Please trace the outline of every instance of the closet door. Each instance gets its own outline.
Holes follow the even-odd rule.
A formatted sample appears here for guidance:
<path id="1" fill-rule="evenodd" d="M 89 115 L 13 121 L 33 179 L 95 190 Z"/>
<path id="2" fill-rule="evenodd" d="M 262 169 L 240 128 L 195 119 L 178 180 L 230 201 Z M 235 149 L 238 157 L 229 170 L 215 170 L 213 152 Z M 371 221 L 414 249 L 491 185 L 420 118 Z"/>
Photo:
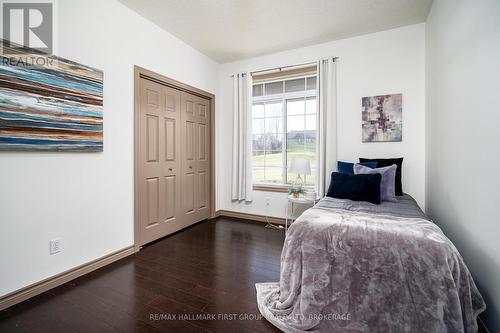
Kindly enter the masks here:
<path id="1" fill-rule="evenodd" d="M 199 220 L 210 218 L 210 176 L 211 172 L 210 167 L 211 152 L 210 141 L 210 133 L 211 129 L 210 124 L 210 104 L 209 100 L 202 98 L 198 98 L 195 110 L 196 116 L 196 122 L 195 126 L 196 134 L 196 149 L 197 153 L 196 158 L 197 167 L 196 172 L 197 189 L 196 198 L 196 208 Z"/>
<path id="2" fill-rule="evenodd" d="M 178 90 L 164 86 L 163 89 L 166 103 L 164 117 L 164 126 L 165 130 L 164 137 L 164 162 L 165 198 L 163 210 L 165 219 L 163 221 L 167 223 L 166 230 L 167 234 L 171 233 L 178 230 L 183 227 L 181 210 L 180 209 L 180 202 L 182 190 L 180 177 L 181 165 L 181 94 Z"/>
<path id="3" fill-rule="evenodd" d="M 181 100 L 182 108 L 181 108 L 183 136 L 183 144 L 182 148 L 183 154 L 182 162 L 183 180 L 183 200 L 182 209 L 187 225 L 200 221 L 209 217 L 210 213 L 210 114 L 210 101 L 187 93 L 182 93 Z"/>
<path id="4" fill-rule="evenodd" d="M 180 125 L 181 95 L 179 91 L 145 79 L 140 79 L 140 88 L 139 121 L 137 156 L 138 197 L 140 245 L 147 243 L 176 231 L 183 227 L 181 210 L 179 209 L 181 194 L 180 179 L 179 175 L 180 169 Z"/>

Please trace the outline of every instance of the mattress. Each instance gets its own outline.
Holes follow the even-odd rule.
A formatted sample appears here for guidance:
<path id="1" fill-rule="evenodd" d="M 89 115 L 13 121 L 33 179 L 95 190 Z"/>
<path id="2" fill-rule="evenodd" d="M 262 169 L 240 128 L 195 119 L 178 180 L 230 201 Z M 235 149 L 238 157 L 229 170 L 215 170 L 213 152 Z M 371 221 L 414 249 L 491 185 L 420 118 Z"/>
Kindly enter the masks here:
<path id="1" fill-rule="evenodd" d="M 418 205 L 414 198 L 407 194 L 397 197 L 398 201 L 396 202 L 383 202 L 379 205 L 374 204 L 362 201 L 354 201 L 346 199 L 341 199 L 326 197 L 320 200 L 316 205 L 317 208 L 332 209 L 342 209 L 357 212 L 369 213 L 379 215 L 384 215 L 397 216 L 409 218 L 418 218 L 427 219 L 427 217 Z"/>

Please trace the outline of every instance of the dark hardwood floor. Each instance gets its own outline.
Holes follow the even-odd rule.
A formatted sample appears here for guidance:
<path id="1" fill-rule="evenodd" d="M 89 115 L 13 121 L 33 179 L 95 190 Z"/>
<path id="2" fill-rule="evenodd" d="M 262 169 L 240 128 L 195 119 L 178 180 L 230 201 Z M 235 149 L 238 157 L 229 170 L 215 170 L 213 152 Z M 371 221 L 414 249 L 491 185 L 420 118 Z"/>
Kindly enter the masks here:
<path id="1" fill-rule="evenodd" d="M 178 233 L 160 240 L 143 248 L 140 252 L 42 294 L 8 309 L 0 312 L 0 332 L 100 332 L 259 332 L 280 332 L 258 314 L 255 297 L 255 282 L 279 281 L 280 256 L 284 238 L 284 231 L 264 228 L 264 224 L 221 218 L 216 221 L 203 222 Z M 479 332 L 486 332 L 480 328 Z"/>
<path id="2" fill-rule="evenodd" d="M 248 315 L 259 316 L 255 298 L 255 282 L 279 281 L 279 261 L 284 238 L 284 231 L 264 228 L 264 224 L 220 218 L 216 221 L 203 222 L 144 247 L 140 252 L 0 312 L 0 332 L 180 332 L 280 332 L 263 318 L 241 318 Z"/>

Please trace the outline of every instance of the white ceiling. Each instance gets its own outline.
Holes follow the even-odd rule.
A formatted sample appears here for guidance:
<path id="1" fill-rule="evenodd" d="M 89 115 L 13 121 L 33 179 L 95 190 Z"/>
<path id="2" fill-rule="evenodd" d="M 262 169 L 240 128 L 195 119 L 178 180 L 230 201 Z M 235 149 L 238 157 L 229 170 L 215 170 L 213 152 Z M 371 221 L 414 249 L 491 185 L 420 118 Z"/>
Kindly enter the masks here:
<path id="1" fill-rule="evenodd" d="M 125 5 L 220 63 L 228 62 L 270 53 L 383 30 L 416 23 L 424 22 L 432 4 L 432 0 L 120 0 Z"/>

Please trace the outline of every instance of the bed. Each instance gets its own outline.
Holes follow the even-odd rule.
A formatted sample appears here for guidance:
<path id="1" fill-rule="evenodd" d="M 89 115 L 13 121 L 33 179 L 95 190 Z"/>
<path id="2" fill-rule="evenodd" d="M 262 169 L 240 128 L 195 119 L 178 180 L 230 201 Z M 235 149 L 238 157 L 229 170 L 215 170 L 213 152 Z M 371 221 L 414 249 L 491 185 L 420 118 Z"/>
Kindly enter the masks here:
<path id="1" fill-rule="evenodd" d="M 485 304 L 460 254 L 452 243 L 435 224 L 428 220 L 412 197 L 406 194 L 398 198 L 398 202 L 384 202 L 380 205 L 326 197 L 299 217 L 288 230 L 281 258 L 280 282 L 260 283 L 256 284 L 259 311 L 269 321 L 284 332 L 395 332 L 459 332 L 468 333 L 477 331 L 477 315 L 485 310 Z"/>

